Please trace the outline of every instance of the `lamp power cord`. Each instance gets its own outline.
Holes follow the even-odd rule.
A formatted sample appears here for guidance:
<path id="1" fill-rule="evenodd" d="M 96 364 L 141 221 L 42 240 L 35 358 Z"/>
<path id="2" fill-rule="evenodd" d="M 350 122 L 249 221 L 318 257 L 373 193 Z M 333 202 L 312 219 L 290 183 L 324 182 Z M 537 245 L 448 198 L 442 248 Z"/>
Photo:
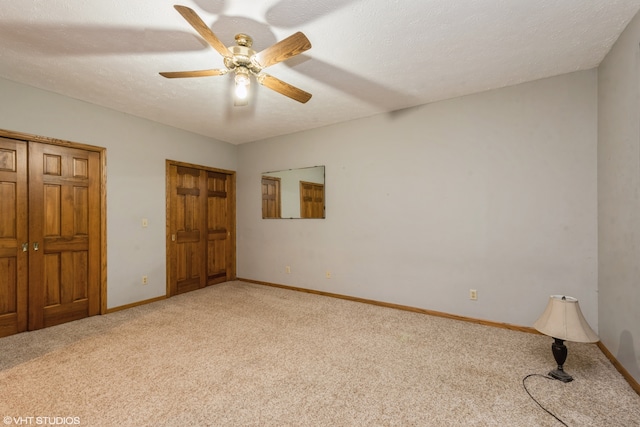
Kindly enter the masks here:
<path id="1" fill-rule="evenodd" d="M 564 426 L 568 427 L 568 425 L 561 419 L 542 405 L 530 392 L 527 388 L 526 384 L 526 380 L 530 377 L 537 376 L 554 381 L 556 380 L 549 376 L 538 374 L 529 374 L 523 378 L 522 383 L 525 390 L 532 400 L 546 412 L 552 416 Z"/>

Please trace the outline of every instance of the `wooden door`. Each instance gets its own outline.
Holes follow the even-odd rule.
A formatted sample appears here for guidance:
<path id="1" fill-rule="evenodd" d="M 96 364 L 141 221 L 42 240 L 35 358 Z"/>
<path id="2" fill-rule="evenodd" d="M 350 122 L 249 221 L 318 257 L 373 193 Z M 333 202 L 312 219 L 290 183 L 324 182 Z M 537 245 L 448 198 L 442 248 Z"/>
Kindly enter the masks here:
<path id="1" fill-rule="evenodd" d="M 281 182 L 280 178 L 275 177 L 263 176 L 262 179 L 262 218 L 281 218 L 281 197 L 280 186 Z"/>
<path id="2" fill-rule="evenodd" d="M 204 168 L 199 166 L 167 161 L 167 221 L 168 227 L 167 250 L 167 287 L 169 296 L 194 290 L 235 278 L 235 206 L 233 174 Z"/>
<path id="3" fill-rule="evenodd" d="M 229 189 L 231 181 L 229 174 L 210 171 L 203 171 L 207 178 L 207 248 L 206 252 L 207 266 L 207 285 L 216 284 L 230 280 L 233 275 L 233 255 L 231 251 L 231 231 L 230 227 L 232 223 L 229 219 L 229 215 L 232 210 L 230 204 L 232 199 Z"/>
<path id="4" fill-rule="evenodd" d="M 201 189 L 206 184 L 200 170 L 183 166 L 171 165 L 170 170 L 170 187 L 171 191 L 170 204 L 170 231 L 172 238 L 172 247 L 174 251 L 169 278 L 170 288 L 170 295 L 191 291 L 206 286 L 206 239 L 205 227 L 206 213 L 206 198 Z"/>
<path id="5" fill-rule="evenodd" d="M 25 331 L 27 327 L 28 251 L 27 216 L 27 143 L 20 141 L 0 138 L 0 337 Z"/>
<path id="6" fill-rule="evenodd" d="M 322 184 L 300 181 L 300 193 L 301 215 L 302 218 L 324 218 L 324 185 Z"/>
<path id="7" fill-rule="evenodd" d="M 100 313 L 101 247 L 100 153 L 62 146 L 29 142 L 29 226 L 30 242 L 29 269 L 29 330 L 38 329 L 82 318 Z"/>

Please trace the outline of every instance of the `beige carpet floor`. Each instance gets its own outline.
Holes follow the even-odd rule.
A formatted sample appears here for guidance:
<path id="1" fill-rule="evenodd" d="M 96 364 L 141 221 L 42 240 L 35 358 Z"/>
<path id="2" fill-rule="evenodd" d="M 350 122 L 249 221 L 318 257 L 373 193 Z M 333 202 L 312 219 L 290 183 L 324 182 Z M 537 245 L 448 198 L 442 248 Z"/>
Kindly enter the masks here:
<path id="1" fill-rule="evenodd" d="M 159 302 L 41 330 L 0 338 L 0 415 L 5 425 L 44 425 L 121 426 L 556 426 L 562 424 L 544 411 L 526 394 L 521 381 L 529 373 L 546 374 L 554 365 L 548 337 L 254 284 L 229 282 Z M 594 344 L 568 343 L 569 355 L 565 368 L 576 380 L 567 384 L 535 376 L 527 379 L 527 388 L 538 401 L 570 426 L 640 426 L 640 398 Z"/>

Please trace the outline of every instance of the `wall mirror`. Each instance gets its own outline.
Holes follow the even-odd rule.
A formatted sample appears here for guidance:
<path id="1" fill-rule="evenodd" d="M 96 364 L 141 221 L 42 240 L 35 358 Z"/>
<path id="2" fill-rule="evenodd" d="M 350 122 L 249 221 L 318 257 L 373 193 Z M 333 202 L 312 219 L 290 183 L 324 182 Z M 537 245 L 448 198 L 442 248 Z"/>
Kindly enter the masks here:
<path id="1" fill-rule="evenodd" d="M 284 219 L 303 218 L 325 218 L 325 166 L 320 166 L 300 168 L 262 173 L 262 218 L 269 219 L 280 218 Z"/>

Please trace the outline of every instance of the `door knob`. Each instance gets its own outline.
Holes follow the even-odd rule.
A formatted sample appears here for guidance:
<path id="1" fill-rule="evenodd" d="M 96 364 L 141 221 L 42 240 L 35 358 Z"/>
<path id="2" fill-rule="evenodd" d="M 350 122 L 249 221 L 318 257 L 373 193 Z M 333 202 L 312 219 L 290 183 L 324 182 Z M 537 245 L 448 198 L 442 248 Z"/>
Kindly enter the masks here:
<path id="1" fill-rule="evenodd" d="M 33 246 L 34 250 L 34 251 L 38 251 L 39 247 L 39 246 L 38 242 L 34 242 Z"/>
<path id="2" fill-rule="evenodd" d="M 22 245 L 22 250 L 23 252 L 27 252 L 28 250 L 28 242 L 24 243 Z"/>

